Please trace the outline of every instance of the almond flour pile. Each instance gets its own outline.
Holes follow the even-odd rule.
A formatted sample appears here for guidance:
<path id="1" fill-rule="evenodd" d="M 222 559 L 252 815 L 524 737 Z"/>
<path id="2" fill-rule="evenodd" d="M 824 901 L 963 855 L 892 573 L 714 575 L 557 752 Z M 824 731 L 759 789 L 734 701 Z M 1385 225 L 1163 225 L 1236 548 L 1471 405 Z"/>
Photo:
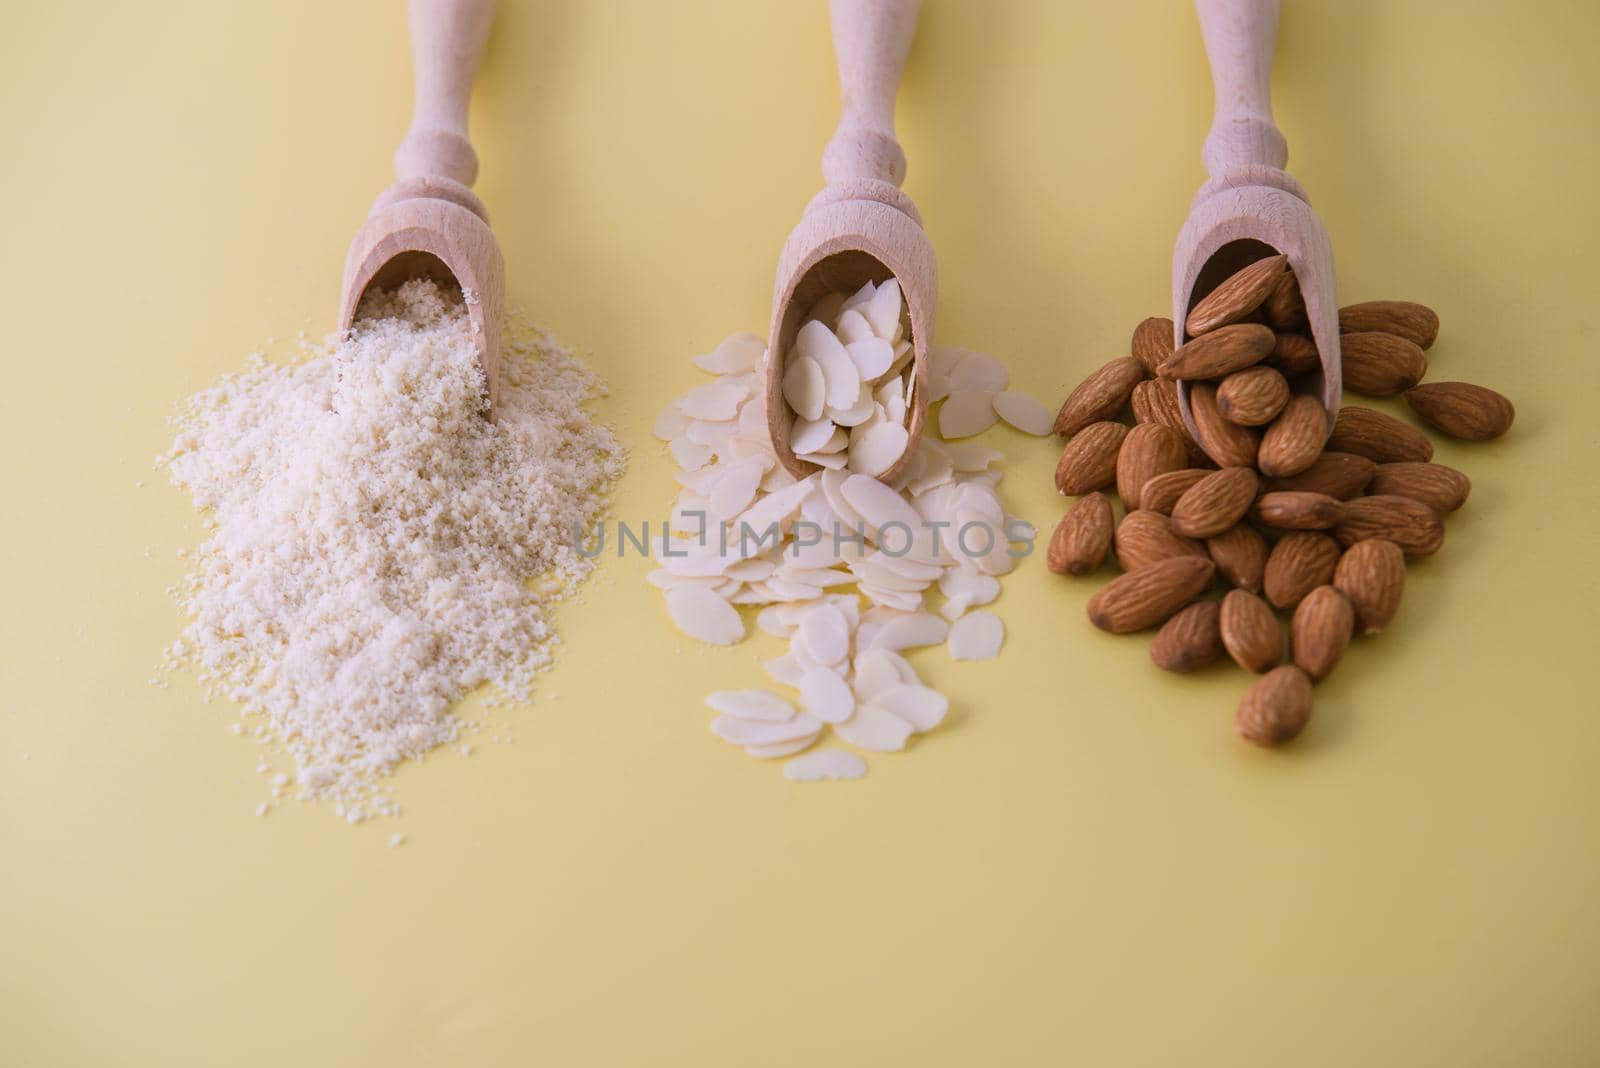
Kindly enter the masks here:
<path id="1" fill-rule="evenodd" d="M 275 779 L 273 794 L 335 800 L 351 822 L 394 811 L 376 785 L 401 762 L 456 739 L 463 727 L 451 704 L 482 683 L 492 683 L 503 698 L 526 699 L 556 640 L 547 614 L 593 567 L 574 546 L 574 531 L 591 529 L 625 460 L 619 444 L 581 405 L 598 387 L 580 360 L 545 334 L 506 337 L 496 420 L 484 418 L 485 392 L 466 306 L 426 279 L 366 299 L 353 330 L 292 367 L 261 361 L 190 400 L 166 464 L 173 480 L 206 514 L 209 533 L 180 592 L 191 621 L 168 657 L 198 666 L 205 683 L 242 704 L 250 734 L 286 750 L 296 767 Z"/>

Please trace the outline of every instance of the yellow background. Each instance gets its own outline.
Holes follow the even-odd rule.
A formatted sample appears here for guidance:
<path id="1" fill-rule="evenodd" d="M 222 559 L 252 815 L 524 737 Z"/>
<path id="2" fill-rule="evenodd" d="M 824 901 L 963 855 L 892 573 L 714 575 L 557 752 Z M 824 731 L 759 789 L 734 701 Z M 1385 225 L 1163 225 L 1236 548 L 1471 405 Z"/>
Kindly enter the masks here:
<path id="1" fill-rule="evenodd" d="M 199 523 L 150 462 L 168 443 L 167 413 L 265 341 L 330 328 L 345 243 L 382 186 L 409 114 L 409 56 L 399 3 L 16 3 L 0 36 L 0 292 L 5 292 L 0 738 L 0 1062 L 9 1065 L 867 1064 L 1576 1065 L 1600 1062 L 1600 706 L 1597 691 L 1596 206 L 1600 14 L 1592 3 L 1295 3 L 1284 17 L 1274 86 L 1277 117 L 1336 246 L 1342 299 L 1416 298 L 1442 315 L 1433 375 L 1494 384 L 1518 402 L 1516 430 L 1500 444 L 1439 446 L 1476 484 L 1439 555 L 1415 567 L 1393 630 L 1359 645 L 1318 693 L 1314 725 L 1290 750 L 1263 754 L 1235 741 L 1229 721 L 1245 677 L 1229 668 L 1182 680 L 1154 670 L 1142 641 L 1098 634 L 1082 614 L 1095 583 L 1050 577 L 1036 556 L 1011 578 L 999 605 L 1010 635 L 1000 660 L 952 666 L 939 650 L 916 661 L 954 700 L 952 723 L 852 785 L 800 788 L 709 736 L 702 695 L 716 685 L 760 685 L 772 638 L 711 650 L 672 631 L 641 560 L 612 561 L 559 620 L 567 642 L 536 703 L 501 713 L 516 743 L 435 757 L 398 775 L 408 845 L 385 849 L 393 823 L 346 827 L 327 808 L 290 805 L 257 819 L 258 755 L 183 675 L 167 691 L 145 685 L 182 616 L 168 595 Z M 838 104 L 825 16 L 817 2 L 508 3 L 483 68 L 473 118 L 487 200 L 509 265 L 509 300 L 587 351 L 615 391 L 601 406 L 635 452 L 616 513 L 632 521 L 665 513 L 671 468 L 647 430 L 658 407 L 699 379 L 687 360 L 735 329 L 763 330 L 776 251 L 812 191 Z M 1170 245 L 1197 186 L 1211 100 L 1198 28 L 1184 3 L 934 3 L 926 10 L 899 101 L 909 181 L 941 260 L 940 339 L 1001 354 L 1018 384 L 1053 403 L 1091 368 L 1124 352 L 1132 324 L 1166 308 Z M 1053 443 L 997 430 L 1010 456 L 1006 499 L 1047 529 L 1064 508 L 1050 487 Z"/>

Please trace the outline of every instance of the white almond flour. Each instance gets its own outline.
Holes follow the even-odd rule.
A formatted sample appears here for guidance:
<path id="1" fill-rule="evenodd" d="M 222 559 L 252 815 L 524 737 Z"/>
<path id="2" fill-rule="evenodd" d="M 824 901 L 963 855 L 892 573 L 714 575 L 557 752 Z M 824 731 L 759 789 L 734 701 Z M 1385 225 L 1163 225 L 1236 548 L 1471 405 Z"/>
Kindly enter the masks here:
<path id="1" fill-rule="evenodd" d="M 462 725 L 451 704 L 481 683 L 492 683 L 503 697 L 526 700 L 556 641 L 547 610 L 593 568 L 573 544 L 575 530 L 592 530 L 625 459 L 616 438 L 581 407 L 598 386 L 580 360 L 547 335 L 508 330 L 502 350 L 500 402 L 493 421 L 484 416 L 484 384 L 464 303 L 422 279 L 364 301 L 356 328 L 293 367 L 256 362 L 189 401 L 167 463 L 172 479 L 207 515 L 208 535 L 180 592 L 191 621 L 169 655 L 198 666 L 205 681 L 259 718 L 255 735 L 285 748 L 297 765 L 292 788 L 301 797 L 349 801 L 352 821 L 393 807 L 375 796 L 378 777 L 458 736 Z"/>

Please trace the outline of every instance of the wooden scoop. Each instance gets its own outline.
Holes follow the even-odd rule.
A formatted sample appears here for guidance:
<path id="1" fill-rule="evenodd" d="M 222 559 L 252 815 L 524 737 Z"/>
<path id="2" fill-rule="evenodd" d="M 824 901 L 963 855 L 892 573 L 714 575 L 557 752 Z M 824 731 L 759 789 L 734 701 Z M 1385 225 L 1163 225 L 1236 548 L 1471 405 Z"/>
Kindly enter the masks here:
<path id="1" fill-rule="evenodd" d="M 1321 372 L 1301 380 L 1324 402 L 1330 433 L 1341 395 L 1341 359 L 1333 256 L 1328 236 L 1300 184 L 1283 169 L 1287 159 L 1286 141 L 1272 121 L 1269 87 L 1279 10 L 1279 0 L 1196 0 L 1214 84 L 1215 115 L 1202 155 L 1211 179 L 1198 191 L 1176 243 L 1172 267 L 1174 342 L 1180 346 L 1185 339 L 1184 323 L 1190 309 L 1219 283 L 1251 262 L 1279 253 L 1287 255 L 1303 296 L 1310 329 L 1321 358 Z M 1178 382 L 1180 411 L 1191 432 L 1195 433 L 1188 383 Z"/>
<path id="2" fill-rule="evenodd" d="M 470 188 L 477 175 L 478 161 L 467 134 L 468 100 L 494 15 L 496 0 L 410 0 L 409 11 L 415 82 L 413 122 L 395 155 L 396 181 L 375 200 L 367 219 L 353 239 L 347 255 L 341 294 L 340 329 L 350 327 L 363 294 L 370 288 L 393 289 L 408 279 L 426 276 L 449 288 L 459 288 L 468 306 L 492 410 L 498 395 L 498 356 L 504 295 L 504 262 L 488 223 L 487 209 Z"/>
<path id="3" fill-rule="evenodd" d="M 782 465 L 798 478 L 810 474 L 817 466 L 797 458 L 788 445 L 793 414 L 782 394 L 783 364 L 808 309 L 830 291 L 853 292 L 865 283 L 898 279 L 909 316 L 909 339 L 913 347 L 913 375 L 907 403 L 908 445 L 903 455 L 879 477 L 889 483 L 914 459 L 927 414 L 929 379 L 927 352 L 932 338 L 937 290 L 937 264 L 916 206 L 900 188 L 907 162 L 894 134 L 894 98 L 915 29 L 920 0 L 830 0 L 831 25 L 842 93 L 842 118 L 821 159 L 826 186 L 811 200 L 780 254 L 776 276 L 766 372 L 766 409 L 772 445 Z"/>

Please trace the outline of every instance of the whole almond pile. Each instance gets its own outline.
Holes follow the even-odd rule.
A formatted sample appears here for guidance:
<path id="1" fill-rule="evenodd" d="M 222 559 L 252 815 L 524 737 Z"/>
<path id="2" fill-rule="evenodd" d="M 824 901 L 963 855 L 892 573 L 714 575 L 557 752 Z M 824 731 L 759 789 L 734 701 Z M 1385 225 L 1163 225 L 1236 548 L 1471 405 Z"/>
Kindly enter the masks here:
<path id="1" fill-rule="evenodd" d="M 1177 348 L 1171 319 L 1147 318 L 1132 333 L 1131 353 L 1096 370 L 1066 398 L 1052 428 L 1068 439 L 1054 477 L 1058 491 L 1080 499 L 1056 526 L 1046 563 L 1056 574 L 1089 575 L 1112 555 L 1124 573 L 1099 590 L 1087 604 L 1092 624 L 1118 634 L 1158 627 L 1151 656 L 1162 669 L 1188 673 L 1226 656 L 1259 677 L 1242 699 L 1235 722 L 1239 735 L 1260 746 L 1280 745 L 1299 734 L 1311 717 L 1312 685 L 1332 672 L 1353 636 L 1380 632 L 1395 616 L 1403 591 L 1405 561 L 1437 552 L 1444 539 L 1443 516 L 1463 505 L 1471 486 L 1465 474 L 1432 461 L 1432 443 L 1411 424 L 1370 407 L 1342 406 L 1329 435 L 1326 412 L 1309 387 L 1322 363 L 1288 257 L 1276 254 L 1247 265 L 1193 305 Z M 1343 384 L 1374 397 L 1402 394 L 1414 413 L 1438 431 L 1478 442 L 1503 435 L 1515 418 L 1512 403 L 1492 390 L 1462 382 L 1422 383 L 1439 323 L 1433 310 L 1407 301 L 1373 301 L 1340 309 Z M 1185 426 L 1178 404 L 1177 382 L 1188 382 L 1195 435 Z M 1125 508 L 1119 524 L 1108 492 L 1113 489 Z"/>

